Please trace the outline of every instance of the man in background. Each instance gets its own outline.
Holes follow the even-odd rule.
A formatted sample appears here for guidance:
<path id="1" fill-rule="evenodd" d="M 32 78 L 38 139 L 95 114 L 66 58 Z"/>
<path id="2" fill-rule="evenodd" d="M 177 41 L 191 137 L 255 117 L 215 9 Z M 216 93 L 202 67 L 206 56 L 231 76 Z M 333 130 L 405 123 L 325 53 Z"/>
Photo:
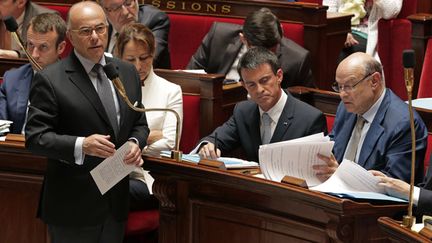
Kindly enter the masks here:
<path id="1" fill-rule="evenodd" d="M 66 23 L 58 14 L 52 13 L 43 13 L 32 18 L 27 29 L 27 41 L 26 48 L 29 53 L 39 65 L 43 68 L 57 61 L 65 49 L 66 44 L 65 40 L 66 30 Z M 35 71 L 31 64 L 27 64 L 15 69 L 5 72 L 3 82 L 0 87 L 0 119 L 14 121 L 10 128 L 12 133 L 18 134 L 22 133 L 27 115 L 28 98 L 32 79 Z"/>
<path id="2" fill-rule="evenodd" d="M 203 138 L 201 143 L 197 146 L 201 157 L 215 159 L 222 155 L 230 152 L 239 147 L 245 152 L 247 160 L 254 161 L 258 161 L 258 150 L 260 145 L 303 137 L 309 135 L 322 132 L 327 133 L 326 120 L 322 112 L 311 106 L 295 98 L 290 94 L 283 91 L 281 87 L 281 83 L 283 79 L 283 73 L 276 55 L 268 49 L 261 47 L 250 48 L 240 59 L 238 69 L 241 84 L 247 91 L 250 97 L 250 100 L 240 102 L 235 107 L 233 113 L 229 120 L 215 130 L 210 136 Z M 214 147 L 217 142 L 217 149 Z"/>
<path id="3" fill-rule="evenodd" d="M 102 69 L 103 64 L 111 63 L 119 73 L 119 77 L 123 82 L 125 90 L 132 102 L 141 101 L 141 86 L 139 76 L 134 66 L 114 58 L 105 57 L 104 52 L 106 48 L 108 23 L 103 10 L 96 2 L 84 1 L 74 4 L 70 9 L 67 24 L 67 35 L 74 49 L 68 57 L 49 66 L 34 76 L 30 94 L 30 102 L 26 130 L 26 146 L 31 152 L 48 158 L 39 206 L 38 215 L 48 226 L 51 242 L 55 243 L 84 242 L 115 243 L 122 242 L 129 209 L 129 178 L 125 177 L 104 194 L 102 195 L 89 172 L 105 159 L 114 155 L 115 151 L 124 144 L 129 147 L 122 160 L 116 162 L 137 166 L 142 166 L 141 150 L 146 144 L 149 131 L 144 113 L 136 112 L 129 108 L 124 101 L 119 99 L 111 81 L 106 76 Z"/>
<path id="4" fill-rule="evenodd" d="M 335 121 L 330 137 L 334 140 L 333 157 L 318 156 L 328 164 L 324 166 L 315 166 L 318 175 L 325 179 L 331 176 L 343 159 L 347 159 L 355 162 L 368 170 L 377 170 L 391 177 L 400 179 L 406 182 L 410 181 L 411 172 L 411 136 L 409 112 L 407 104 L 386 87 L 382 77 L 382 65 L 369 54 L 358 52 L 349 56 L 340 63 L 336 71 L 336 82 L 333 87 L 340 95 L 342 101 L 337 110 Z M 421 182 L 423 177 L 423 163 L 427 142 L 427 130 L 425 124 L 414 110 L 414 118 L 416 137 L 416 183 Z"/>
<path id="5" fill-rule="evenodd" d="M 50 12 L 50 13 L 54 13 L 55 11 L 46 8 L 33 3 L 29 0 L 0 0 L 0 19 L 10 16 L 14 17 L 17 22 L 18 26 L 17 32 L 21 38 L 24 43 L 27 41 L 27 28 L 30 21 L 33 17 L 38 15 L 38 14 Z M 7 31 L 3 21 L 0 21 L 0 57 L 13 58 L 22 57 L 26 56 L 21 51 L 19 46 L 12 37 L 9 31 Z"/>
<path id="6" fill-rule="evenodd" d="M 292 86 L 302 86 L 315 87 L 312 75 L 310 56 L 308 51 L 293 41 L 284 37 L 281 25 L 277 17 L 267 8 L 262 8 L 249 14 L 246 18 L 243 26 L 229 23 L 215 22 L 203 40 L 202 43 L 190 60 L 187 69 L 203 69 L 208 73 L 216 73 L 226 75 L 227 81 L 234 82 L 239 81 L 239 74 L 236 69 L 239 60 L 248 48 L 257 46 L 266 48 L 274 52 L 278 59 L 283 72 L 282 88 L 286 88 Z"/>
<path id="7" fill-rule="evenodd" d="M 117 38 L 123 27 L 131 23 L 140 23 L 148 27 L 154 35 L 156 40 L 156 50 L 153 63 L 153 68 L 162 68 L 167 69 L 171 68 L 169 51 L 168 46 L 168 39 L 170 24 L 167 14 L 150 5 L 143 5 L 139 6 L 137 0 L 99 0 L 100 5 L 102 6 L 110 23 L 108 35 L 108 44 L 107 51 L 112 53 L 116 44 Z"/>

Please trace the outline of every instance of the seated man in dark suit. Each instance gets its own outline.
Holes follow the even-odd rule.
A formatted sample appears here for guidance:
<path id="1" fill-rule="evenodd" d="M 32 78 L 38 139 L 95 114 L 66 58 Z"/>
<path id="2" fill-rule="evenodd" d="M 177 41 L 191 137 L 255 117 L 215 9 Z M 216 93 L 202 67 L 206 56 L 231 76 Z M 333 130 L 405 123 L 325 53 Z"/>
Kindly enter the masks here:
<path id="1" fill-rule="evenodd" d="M 32 18 L 29 24 L 27 32 L 27 50 L 36 61 L 43 68 L 57 61 L 59 57 L 65 49 L 66 44 L 65 40 L 66 30 L 66 26 L 65 22 L 58 14 L 50 13 L 43 13 Z M 17 69 L 10 70 L 5 72 L 3 82 L 0 87 L 0 119 L 13 121 L 11 128 L 11 133 L 22 133 L 26 117 L 30 87 L 34 72 L 33 68 L 30 64 L 26 64 Z"/>
<path id="2" fill-rule="evenodd" d="M 99 0 L 100 5 L 102 6 L 110 23 L 108 35 L 108 42 L 107 51 L 113 54 L 117 40 L 118 35 L 125 25 L 136 22 L 145 25 L 151 30 L 155 37 L 156 43 L 156 50 L 153 62 L 153 68 L 162 68 L 167 69 L 171 68 L 170 59 L 170 55 L 168 47 L 168 39 L 170 24 L 167 14 L 150 5 L 143 5 L 139 6 L 137 0 Z"/>
<path id="3" fill-rule="evenodd" d="M 316 166 L 317 173 L 325 179 L 331 176 L 343 159 L 354 161 L 368 170 L 378 170 L 391 177 L 406 181 L 410 181 L 411 155 L 411 136 L 409 112 L 407 104 L 398 97 L 389 89 L 385 89 L 385 83 L 382 77 L 382 65 L 371 56 L 365 53 L 357 52 L 344 59 L 339 65 L 336 71 L 336 82 L 333 89 L 339 92 L 342 101 L 337 110 L 335 122 L 330 137 L 334 140 L 333 157 L 318 156 L 327 162 L 328 166 Z M 427 128 L 417 113 L 414 113 L 414 117 L 416 136 L 416 181 L 421 183 L 423 176 L 423 164 L 427 143 Z"/>
<path id="4" fill-rule="evenodd" d="M 257 46 L 264 47 L 274 52 L 278 58 L 283 72 L 282 88 L 286 88 L 292 86 L 303 86 L 314 87 L 314 83 L 312 75 L 310 56 L 308 51 L 291 40 L 283 37 L 283 31 L 280 23 L 277 17 L 267 8 L 261 8 L 261 9 L 251 13 L 246 18 L 243 26 L 234 24 L 215 22 L 203 40 L 202 43 L 187 65 L 187 69 L 203 69 L 208 73 L 217 73 L 226 75 L 226 79 L 237 81 L 240 79 L 236 69 L 239 58 L 246 52 L 247 48 Z"/>
<path id="5" fill-rule="evenodd" d="M 17 31 L 22 39 L 23 42 L 25 43 L 27 39 L 27 29 L 29 22 L 33 17 L 38 15 L 42 13 L 54 13 L 55 11 L 38 5 L 33 3 L 29 0 L 5 0 L 0 2 L 0 19 L 2 19 L 8 16 L 13 16 L 16 20 L 18 25 L 18 29 Z M 11 58 L 20 57 L 25 57 L 24 53 L 21 52 L 19 45 L 15 41 L 10 34 L 6 29 L 4 23 L 0 21 L 0 57 L 6 57 Z"/>
<path id="6" fill-rule="evenodd" d="M 284 92 L 281 88 L 281 83 L 283 79 L 283 74 L 276 55 L 268 49 L 261 47 L 255 47 L 248 50 L 241 58 L 239 62 L 238 69 L 240 76 L 240 82 L 247 91 L 250 96 L 250 100 L 240 102 L 235 107 L 232 115 L 229 120 L 219 127 L 209 136 L 204 138 L 205 144 L 201 143 L 199 153 L 201 157 L 214 159 L 239 147 L 242 147 L 248 160 L 254 161 L 258 161 L 258 150 L 260 145 L 297 138 L 321 132 L 327 132 L 325 117 L 319 110 L 295 98 L 290 94 Z M 215 147 L 213 142 L 217 143 L 217 151 L 215 151 Z M 217 132 L 217 141 L 215 141 L 215 135 Z"/>

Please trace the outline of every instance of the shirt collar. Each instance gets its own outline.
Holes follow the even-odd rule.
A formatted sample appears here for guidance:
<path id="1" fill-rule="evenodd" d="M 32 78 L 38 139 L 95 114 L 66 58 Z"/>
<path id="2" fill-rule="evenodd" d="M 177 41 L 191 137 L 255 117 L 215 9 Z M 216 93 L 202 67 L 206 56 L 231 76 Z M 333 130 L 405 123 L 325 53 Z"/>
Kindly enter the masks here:
<path id="1" fill-rule="evenodd" d="M 287 100 L 287 95 L 282 89 L 281 92 L 281 96 L 276 104 L 271 108 L 267 111 L 268 114 L 272 120 L 272 121 L 276 122 L 278 121 Z M 259 106 L 260 117 L 264 112 Z"/>
<path id="2" fill-rule="evenodd" d="M 377 101 L 370 107 L 368 111 L 367 111 L 361 116 L 369 123 L 371 123 L 373 120 L 384 98 L 386 91 L 386 89 L 384 89 L 381 95 Z"/>
<path id="3" fill-rule="evenodd" d="M 19 27 L 19 29 L 22 29 L 22 26 L 26 10 L 24 8 L 24 10 L 20 16 L 16 19 L 16 21 Z"/>
<path id="4" fill-rule="evenodd" d="M 153 70 L 153 67 L 151 67 L 151 70 L 150 70 L 148 75 L 144 81 L 144 86 L 149 85 L 155 78 L 155 76 L 154 78 L 155 74 Z"/>
<path id="5" fill-rule="evenodd" d="M 81 55 L 75 50 L 74 51 L 74 52 L 77 57 L 83 66 L 86 71 L 87 74 L 89 74 L 92 70 L 95 64 L 94 62 L 88 59 L 87 59 Z M 103 66 L 105 66 L 106 63 L 105 56 L 104 54 L 98 63 L 102 65 Z"/>

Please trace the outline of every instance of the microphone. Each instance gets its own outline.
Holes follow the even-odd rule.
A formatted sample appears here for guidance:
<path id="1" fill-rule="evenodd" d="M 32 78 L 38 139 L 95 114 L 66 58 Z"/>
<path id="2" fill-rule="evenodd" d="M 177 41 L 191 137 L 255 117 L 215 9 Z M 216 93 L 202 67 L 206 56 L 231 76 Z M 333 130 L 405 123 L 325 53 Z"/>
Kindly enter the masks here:
<path id="1" fill-rule="evenodd" d="M 176 123 L 175 144 L 175 148 L 171 152 L 171 159 L 175 159 L 177 162 L 181 162 L 182 158 L 182 151 L 180 151 L 179 146 L 180 139 L 179 135 L 180 131 L 180 116 L 175 110 L 167 108 L 139 108 L 133 105 L 132 104 L 127 96 L 126 92 L 123 85 L 116 68 L 112 63 L 107 63 L 103 68 L 108 78 L 113 82 L 114 86 L 119 93 L 122 98 L 131 109 L 138 112 L 145 112 L 162 111 L 166 111 L 170 112 L 174 114 L 176 118 Z"/>
<path id="2" fill-rule="evenodd" d="M 415 176 L 415 152 L 416 146 L 415 141 L 416 141 L 414 121 L 413 115 L 412 98 L 412 94 L 414 82 L 414 77 L 415 55 L 414 50 L 410 49 L 408 50 L 404 50 L 403 53 L 404 78 L 408 96 L 408 105 L 410 117 L 411 137 L 412 146 L 411 167 L 410 189 L 409 196 L 408 215 L 403 215 L 403 226 L 410 229 L 415 222 L 415 218 L 412 214 L 413 202 L 414 180 Z"/>
<path id="3" fill-rule="evenodd" d="M 15 40 L 18 44 L 21 49 L 22 49 L 29 60 L 33 66 L 37 71 L 41 71 L 43 69 L 42 68 L 38 62 L 30 55 L 24 46 L 23 42 L 18 33 L 17 34 L 18 25 L 14 17 L 12 16 L 8 16 L 3 19 L 3 20 L 7 30 L 11 33 Z"/>

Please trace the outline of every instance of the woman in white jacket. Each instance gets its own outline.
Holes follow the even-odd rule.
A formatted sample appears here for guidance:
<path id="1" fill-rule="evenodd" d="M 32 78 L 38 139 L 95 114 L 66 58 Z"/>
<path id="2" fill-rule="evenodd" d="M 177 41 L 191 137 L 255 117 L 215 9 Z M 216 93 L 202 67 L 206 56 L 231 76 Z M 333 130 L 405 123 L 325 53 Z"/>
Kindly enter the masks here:
<path id="1" fill-rule="evenodd" d="M 158 76 L 154 73 L 152 65 L 156 46 L 154 37 L 151 31 L 145 26 L 139 23 L 135 23 L 124 27 L 118 38 L 116 49 L 116 56 L 135 65 L 142 82 L 142 102 L 145 108 L 167 108 L 175 110 L 180 116 L 181 120 L 183 119 L 182 91 L 180 86 L 170 82 Z M 150 129 L 150 133 L 147 141 L 147 145 L 143 150 L 143 154 L 148 156 L 159 157 L 162 150 L 172 150 L 175 144 L 176 120 L 174 114 L 167 112 L 146 112 L 147 121 Z M 148 189 L 145 183 L 145 172 L 147 177 L 148 173 L 141 168 L 137 168 L 130 176 L 130 184 L 131 210 L 142 209 L 155 206 L 154 198 L 149 195 Z"/>
<path id="2" fill-rule="evenodd" d="M 395 18 L 399 13 L 401 11 L 403 0 L 323 0 L 323 5 L 327 5 L 329 7 L 328 12 L 336 12 L 353 14 L 354 16 L 351 20 L 352 32 L 348 34 L 345 43 L 345 47 L 342 52 L 340 57 L 340 61 L 352 53 L 359 51 L 365 52 L 373 56 L 380 61 L 377 51 L 378 33 L 378 23 L 380 19 L 388 19 Z"/>

